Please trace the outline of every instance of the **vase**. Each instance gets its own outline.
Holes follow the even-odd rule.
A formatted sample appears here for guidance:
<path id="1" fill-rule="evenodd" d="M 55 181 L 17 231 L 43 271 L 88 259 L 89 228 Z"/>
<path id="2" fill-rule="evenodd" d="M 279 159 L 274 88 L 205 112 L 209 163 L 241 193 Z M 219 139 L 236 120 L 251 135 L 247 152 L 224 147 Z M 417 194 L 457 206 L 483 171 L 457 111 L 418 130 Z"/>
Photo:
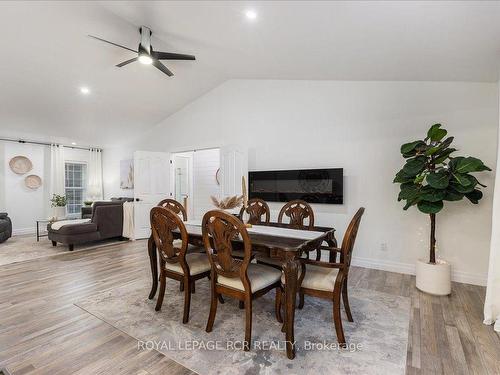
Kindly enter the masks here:
<path id="1" fill-rule="evenodd" d="M 451 292 L 451 265 L 443 260 L 437 260 L 435 265 L 425 260 L 419 259 L 416 264 L 416 287 L 421 291 L 434 295 L 440 296 L 449 295 Z"/>
<path id="2" fill-rule="evenodd" d="M 56 206 L 53 211 L 54 221 L 59 220 L 65 219 L 66 215 L 66 207 L 64 206 Z"/>

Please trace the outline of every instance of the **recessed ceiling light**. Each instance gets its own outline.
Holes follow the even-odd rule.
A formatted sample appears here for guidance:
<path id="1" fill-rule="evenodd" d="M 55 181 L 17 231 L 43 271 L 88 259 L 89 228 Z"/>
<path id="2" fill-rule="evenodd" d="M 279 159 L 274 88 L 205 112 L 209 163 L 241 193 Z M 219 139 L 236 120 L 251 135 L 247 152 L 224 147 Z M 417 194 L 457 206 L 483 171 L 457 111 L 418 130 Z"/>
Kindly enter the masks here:
<path id="1" fill-rule="evenodd" d="M 71 142 L 71 145 L 76 145 L 76 142 Z"/>
<path id="2" fill-rule="evenodd" d="M 247 10 L 245 13 L 246 18 L 250 20 L 255 20 L 257 17 L 257 13 L 253 10 Z"/>
<path id="3" fill-rule="evenodd" d="M 80 90 L 81 93 L 86 95 L 90 93 L 90 89 L 87 87 L 81 87 Z"/>
<path id="4" fill-rule="evenodd" d="M 141 54 L 138 59 L 140 63 L 147 65 L 152 64 L 153 60 L 152 59 L 149 55 L 145 54 Z"/>

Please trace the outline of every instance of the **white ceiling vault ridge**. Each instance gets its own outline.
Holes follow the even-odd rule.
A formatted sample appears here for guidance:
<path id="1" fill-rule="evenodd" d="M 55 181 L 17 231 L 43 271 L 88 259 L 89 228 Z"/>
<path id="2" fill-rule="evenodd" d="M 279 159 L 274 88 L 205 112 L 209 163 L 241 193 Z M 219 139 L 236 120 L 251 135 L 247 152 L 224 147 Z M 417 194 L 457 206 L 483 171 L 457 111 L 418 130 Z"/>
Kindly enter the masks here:
<path id="1" fill-rule="evenodd" d="M 406 1 L 397 2 L 345 1 L 326 2 L 322 1 L 140 1 L 68 2 L 62 1 L 15 2 L 0 2 L 0 22 L 3 31 L 0 36 L 0 135 L 34 134 L 48 141 L 60 139 L 104 146 L 121 144 L 137 137 L 193 100 L 229 79 L 345 80 L 368 81 L 456 81 L 497 82 L 499 77 L 500 47 L 500 2 Z M 155 50 L 193 54 L 197 61 L 167 61 L 175 76 L 167 77 L 153 67 L 134 63 L 118 69 L 115 64 L 134 57 L 133 53 L 89 38 L 88 33 L 136 49 L 139 41 L 139 25 L 145 25 L 153 30 L 152 44 Z M 90 92 L 85 95 L 79 91 L 86 86 Z"/>

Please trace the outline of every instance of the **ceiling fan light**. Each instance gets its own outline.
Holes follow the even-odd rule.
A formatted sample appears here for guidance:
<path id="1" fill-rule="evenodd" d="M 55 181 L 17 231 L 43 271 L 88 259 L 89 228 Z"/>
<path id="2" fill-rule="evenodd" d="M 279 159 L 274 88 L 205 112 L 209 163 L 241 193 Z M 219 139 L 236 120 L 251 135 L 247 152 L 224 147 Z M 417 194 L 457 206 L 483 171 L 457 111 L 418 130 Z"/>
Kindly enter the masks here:
<path id="1" fill-rule="evenodd" d="M 149 55 L 145 54 L 141 54 L 138 59 L 140 63 L 147 65 L 148 65 L 152 64 L 153 60 Z"/>

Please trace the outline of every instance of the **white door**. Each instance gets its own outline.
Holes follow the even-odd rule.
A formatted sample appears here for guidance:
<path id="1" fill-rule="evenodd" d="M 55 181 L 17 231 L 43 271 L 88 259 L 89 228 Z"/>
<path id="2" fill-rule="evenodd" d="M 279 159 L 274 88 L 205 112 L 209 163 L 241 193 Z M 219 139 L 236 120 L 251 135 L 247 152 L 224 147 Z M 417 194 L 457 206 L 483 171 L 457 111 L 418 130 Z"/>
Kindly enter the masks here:
<path id="1" fill-rule="evenodd" d="M 151 232 L 150 225 L 150 211 L 157 203 L 163 199 L 171 197 L 170 174 L 170 153 L 156 152 L 136 151 L 134 154 L 134 213 L 135 239 L 148 238 Z"/>
<path id="2" fill-rule="evenodd" d="M 221 198 L 227 197 L 227 196 L 242 195 L 242 176 L 244 176 L 248 184 L 248 159 L 247 152 L 235 146 L 225 146 L 220 149 L 220 174 L 221 194 Z"/>

